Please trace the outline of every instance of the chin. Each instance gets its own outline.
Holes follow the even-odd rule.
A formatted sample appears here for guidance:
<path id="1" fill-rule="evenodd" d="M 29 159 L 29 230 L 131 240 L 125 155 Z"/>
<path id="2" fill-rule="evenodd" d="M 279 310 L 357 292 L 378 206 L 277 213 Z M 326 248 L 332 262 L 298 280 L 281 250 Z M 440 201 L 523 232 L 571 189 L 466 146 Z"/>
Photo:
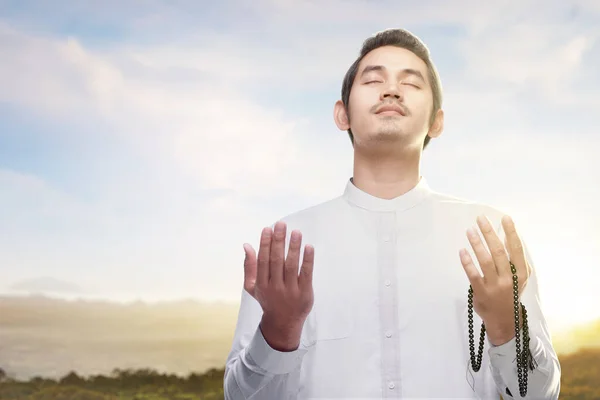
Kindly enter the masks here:
<path id="1" fill-rule="evenodd" d="M 370 136 L 374 139 L 379 140 L 390 140 L 397 141 L 407 137 L 406 133 L 402 130 L 398 129 L 384 129 L 376 132 L 372 135 Z"/>
<path id="2" fill-rule="evenodd" d="M 401 130 L 380 130 L 364 137 L 358 143 L 359 146 L 363 145 L 365 149 L 369 148 L 374 151 L 376 150 L 379 153 L 386 150 L 395 152 L 402 149 L 406 149 L 420 146 L 416 137 Z"/>

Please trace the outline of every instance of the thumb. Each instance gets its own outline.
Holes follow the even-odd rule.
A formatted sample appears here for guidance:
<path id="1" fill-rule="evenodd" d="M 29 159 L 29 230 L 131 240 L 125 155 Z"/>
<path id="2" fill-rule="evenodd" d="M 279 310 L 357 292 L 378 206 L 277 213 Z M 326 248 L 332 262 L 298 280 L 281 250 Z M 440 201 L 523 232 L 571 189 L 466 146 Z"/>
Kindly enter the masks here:
<path id="1" fill-rule="evenodd" d="M 244 286 L 245 290 L 252 294 L 255 286 L 257 274 L 257 261 L 256 254 L 254 250 L 251 245 L 245 243 L 243 246 L 245 251 L 244 266 Z"/>

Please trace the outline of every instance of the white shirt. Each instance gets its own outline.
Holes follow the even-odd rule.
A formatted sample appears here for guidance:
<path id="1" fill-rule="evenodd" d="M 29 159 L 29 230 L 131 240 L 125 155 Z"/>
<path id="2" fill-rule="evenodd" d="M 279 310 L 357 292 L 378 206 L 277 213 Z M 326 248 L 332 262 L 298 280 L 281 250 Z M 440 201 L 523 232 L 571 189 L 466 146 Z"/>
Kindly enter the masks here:
<path id="1" fill-rule="evenodd" d="M 392 200 L 377 198 L 358 189 L 350 179 L 342 196 L 292 214 L 282 219 L 287 225 L 286 252 L 292 230 L 297 229 L 303 233 L 303 244 L 312 244 L 315 249 L 313 280 L 314 306 L 304 325 L 299 349 L 289 352 L 279 352 L 269 347 L 258 328 L 262 311 L 257 301 L 243 290 L 233 345 L 227 360 L 224 382 L 225 400 L 347 399 L 500 399 L 520 398 L 515 357 L 515 339 L 495 348 L 486 340 L 482 368 L 476 373 L 470 368 L 467 309 L 468 279 L 459 258 L 459 250 L 465 247 L 476 261 L 465 231 L 476 224 L 477 215 L 488 215 L 502 236 L 501 212 L 488 206 L 459 199 L 432 191 L 422 177 L 417 186 L 407 193 Z M 560 387 L 560 367 L 541 308 L 534 263 L 526 254 L 533 270 L 521 300 L 527 309 L 532 353 L 539 366 L 529 374 L 527 399 L 557 399 Z M 481 320 L 474 311 L 474 335 L 476 352 L 478 348 Z"/>

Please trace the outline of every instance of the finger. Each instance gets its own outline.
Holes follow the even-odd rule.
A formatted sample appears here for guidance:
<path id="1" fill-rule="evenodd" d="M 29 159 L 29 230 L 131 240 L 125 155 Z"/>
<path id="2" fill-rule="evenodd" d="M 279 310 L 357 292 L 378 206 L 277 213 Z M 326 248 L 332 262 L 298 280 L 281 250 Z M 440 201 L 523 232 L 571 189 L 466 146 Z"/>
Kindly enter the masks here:
<path id="1" fill-rule="evenodd" d="M 314 265 L 314 248 L 310 245 L 306 245 L 304 249 L 303 261 L 301 267 L 298 281 L 300 289 L 303 291 L 307 291 L 312 290 L 313 269 Z"/>
<path id="2" fill-rule="evenodd" d="M 477 223 L 486 242 L 496 270 L 496 273 L 500 276 L 505 276 L 510 274 L 510 269 L 508 255 L 504 244 L 498 236 L 489 219 L 485 216 L 479 216 L 477 219 Z"/>
<path id="3" fill-rule="evenodd" d="M 266 287 L 269 281 L 270 272 L 269 269 L 269 262 L 271 247 L 272 235 L 273 233 L 271 227 L 265 227 L 262 232 L 257 260 L 257 280 L 256 284 L 262 287 Z"/>
<path id="4" fill-rule="evenodd" d="M 470 255 L 466 249 L 461 249 L 459 253 L 461 263 L 469 280 L 472 287 L 475 292 L 483 287 L 483 279 L 479 271 L 476 267 Z"/>
<path id="5" fill-rule="evenodd" d="M 519 292 L 520 293 L 522 293 L 526 285 L 527 281 L 531 274 L 531 268 L 528 262 L 526 262 L 525 275 L 522 274 L 518 268 L 516 264 L 515 263 L 515 268 L 516 268 L 519 285 L 518 284 Z M 508 250 L 509 247 L 508 242 L 506 236 L 505 238 L 505 245 Z M 513 273 L 511 268 L 511 270 L 511 276 Z"/>
<path id="6" fill-rule="evenodd" d="M 510 259 L 517 269 L 518 277 L 523 278 L 529 275 L 528 266 L 527 264 L 522 241 L 518 233 L 517 233 L 515 225 L 512 219 L 508 216 L 503 216 L 502 220 L 502 224 L 506 237 L 505 239 Z"/>
<path id="7" fill-rule="evenodd" d="M 251 294 L 253 294 L 256 282 L 257 276 L 257 263 L 256 254 L 254 250 L 251 245 L 245 243 L 243 246 L 245 251 L 244 268 L 244 289 Z"/>
<path id="8" fill-rule="evenodd" d="M 484 245 L 479 234 L 475 228 L 469 228 L 467 232 L 468 239 L 473 249 L 480 266 L 483 274 L 483 278 L 485 282 L 494 282 L 497 280 L 498 276 L 494 263 L 493 259 Z"/>
<path id="9" fill-rule="evenodd" d="M 269 282 L 279 283 L 283 283 L 283 274 L 285 251 L 286 228 L 286 224 L 280 221 L 278 221 L 275 225 L 270 251 L 270 258 L 269 262 L 270 268 L 270 277 Z"/>
<path id="10" fill-rule="evenodd" d="M 291 232 L 289 249 L 285 263 L 284 276 L 284 280 L 287 287 L 293 288 L 298 286 L 298 274 L 300 251 L 302 239 L 302 235 L 300 231 L 295 230 Z"/>

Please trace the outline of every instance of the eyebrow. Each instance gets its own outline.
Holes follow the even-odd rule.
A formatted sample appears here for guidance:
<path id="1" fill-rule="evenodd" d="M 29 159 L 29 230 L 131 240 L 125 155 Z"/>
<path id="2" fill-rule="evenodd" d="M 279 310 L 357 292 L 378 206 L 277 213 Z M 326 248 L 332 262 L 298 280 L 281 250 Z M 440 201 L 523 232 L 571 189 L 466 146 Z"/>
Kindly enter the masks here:
<path id="1" fill-rule="evenodd" d="M 376 71 L 376 72 L 380 72 L 385 70 L 385 67 L 381 65 L 367 65 L 363 70 L 361 73 L 361 78 L 368 73 Z M 419 78 L 424 82 L 426 82 L 425 78 L 424 77 L 421 72 L 415 69 L 410 68 L 406 68 L 401 71 L 401 74 L 410 75 L 411 75 L 415 76 Z"/>

